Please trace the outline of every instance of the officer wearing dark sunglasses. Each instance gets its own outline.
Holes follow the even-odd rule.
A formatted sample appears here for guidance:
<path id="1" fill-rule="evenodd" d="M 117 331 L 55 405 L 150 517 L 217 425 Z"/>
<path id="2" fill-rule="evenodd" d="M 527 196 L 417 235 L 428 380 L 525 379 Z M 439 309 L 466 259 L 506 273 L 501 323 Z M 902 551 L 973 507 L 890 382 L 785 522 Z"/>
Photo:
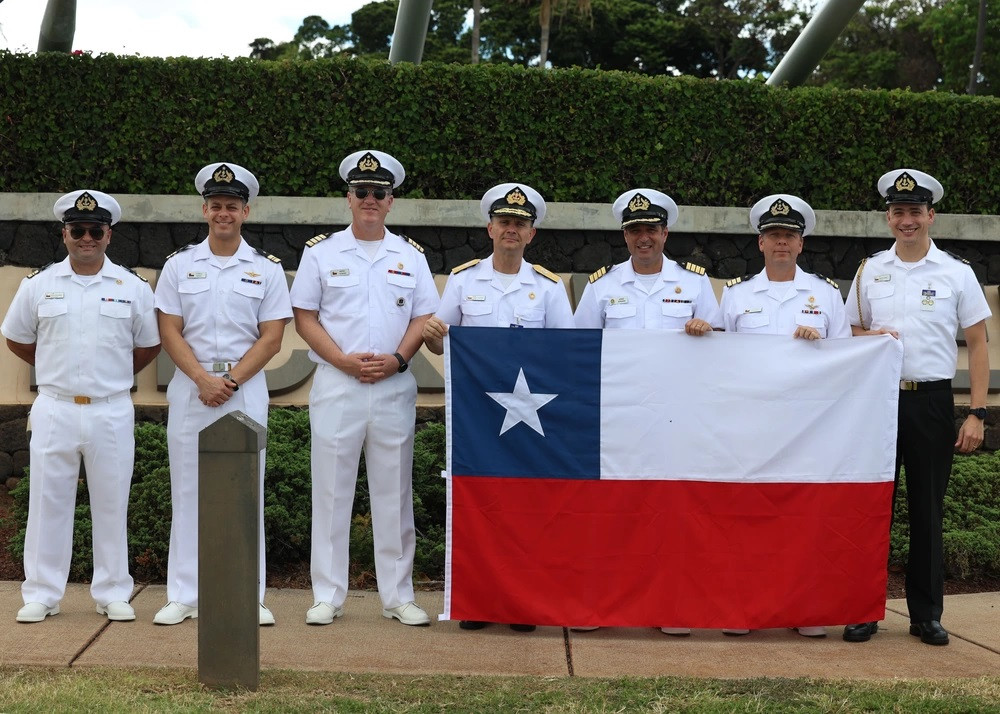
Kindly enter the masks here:
<path id="1" fill-rule="evenodd" d="M 134 457 L 134 409 L 129 394 L 134 374 L 154 359 L 160 349 L 152 292 L 146 280 L 104 256 L 122 209 L 113 197 L 95 190 L 78 190 L 60 197 L 54 206 L 68 258 L 36 271 L 23 280 L 0 329 L 13 353 L 36 368 L 38 392 L 30 413 L 31 432 L 30 451 L 31 488 L 24 554 L 23 606 L 15 619 L 28 624 L 59 614 L 70 566 L 76 496 L 81 458 L 85 467 L 92 513 L 94 573 L 90 590 L 98 613 L 118 622 L 136 619 L 129 602 L 134 585 L 127 566 L 126 517 Z"/>
<path id="2" fill-rule="evenodd" d="M 417 387 L 407 363 L 420 347 L 423 324 L 437 308 L 439 297 L 421 247 L 384 227 L 393 202 L 392 190 L 404 181 L 405 171 L 397 159 L 381 151 L 361 150 L 345 158 L 339 170 L 347 184 L 352 223 L 346 230 L 308 240 L 290 293 L 297 330 L 310 347 L 309 358 L 318 364 L 310 394 L 310 418 L 312 430 L 312 547 L 311 570 L 314 604 L 305 615 L 307 624 L 324 626 L 343 614 L 347 591 L 350 520 L 360 455 L 364 448 L 373 519 L 377 584 L 383 606 L 382 615 L 408 625 L 429 625 L 429 616 L 415 603 L 412 576 L 415 542 L 411 472 Z"/>

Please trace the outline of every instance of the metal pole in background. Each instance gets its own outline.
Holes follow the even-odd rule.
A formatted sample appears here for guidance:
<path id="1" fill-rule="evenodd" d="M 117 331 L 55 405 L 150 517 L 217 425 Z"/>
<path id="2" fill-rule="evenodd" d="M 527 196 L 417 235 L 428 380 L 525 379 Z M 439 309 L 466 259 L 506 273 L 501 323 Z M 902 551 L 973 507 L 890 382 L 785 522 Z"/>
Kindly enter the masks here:
<path id="1" fill-rule="evenodd" d="M 862 6 L 865 0 L 827 0 L 816 12 L 767 80 L 766 84 L 772 86 L 800 86 L 818 65 L 820 61 Z"/>
<path id="2" fill-rule="evenodd" d="M 51 51 L 68 53 L 72 51 L 72 46 L 75 33 L 76 9 L 77 4 L 76 0 L 49 0 L 41 24 L 37 52 Z"/>
<path id="3" fill-rule="evenodd" d="M 260 453 L 266 442 L 266 429 L 243 413 L 236 411 L 225 415 L 199 433 L 198 504 L 198 575 L 199 579 L 198 662 L 199 682 L 213 688 L 244 688 L 255 692 L 259 687 L 260 661 L 258 600 L 259 566 L 259 486 Z"/>
<path id="4" fill-rule="evenodd" d="M 419 64 L 421 60 L 431 13 L 433 0 L 400 0 L 389 56 L 390 63 L 407 62 Z"/>

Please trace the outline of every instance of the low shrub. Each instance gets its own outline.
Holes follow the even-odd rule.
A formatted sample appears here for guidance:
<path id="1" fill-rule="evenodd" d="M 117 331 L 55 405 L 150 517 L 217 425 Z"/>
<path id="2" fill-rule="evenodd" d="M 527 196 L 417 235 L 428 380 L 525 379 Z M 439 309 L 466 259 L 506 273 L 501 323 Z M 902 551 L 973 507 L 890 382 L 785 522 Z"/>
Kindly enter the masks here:
<path id="1" fill-rule="evenodd" d="M 307 410 L 277 408 L 270 411 L 265 484 L 265 529 L 269 568 L 280 569 L 308 562 L 311 546 L 310 424 Z M 954 579 L 1000 576 L 1000 452 L 956 457 L 945 503 L 944 550 L 947 576 Z M 158 581 L 165 579 L 170 528 L 170 484 L 165 427 L 151 422 L 136 425 L 136 461 L 129 508 L 129 544 L 133 575 L 139 580 Z M 414 572 L 417 581 L 442 581 L 444 573 L 445 543 L 446 482 L 440 475 L 445 466 L 445 426 L 430 422 L 415 435 L 413 477 L 414 515 L 417 538 Z M 368 489 L 363 457 L 357 483 L 350 537 L 352 586 L 375 585 L 374 552 Z M 92 563 L 90 504 L 83 478 L 78 489 L 71 580 L 84 581 L 90 578 Z M 909 551 L 905 478 L 897 496 L 890 548 L 890 565 L 904 565 Z M 22 557 L 27 516 L 30 473 L 13 490 L 14 504 L 11 517 L 19 528 L 8 546 L 15 557 Z"/>

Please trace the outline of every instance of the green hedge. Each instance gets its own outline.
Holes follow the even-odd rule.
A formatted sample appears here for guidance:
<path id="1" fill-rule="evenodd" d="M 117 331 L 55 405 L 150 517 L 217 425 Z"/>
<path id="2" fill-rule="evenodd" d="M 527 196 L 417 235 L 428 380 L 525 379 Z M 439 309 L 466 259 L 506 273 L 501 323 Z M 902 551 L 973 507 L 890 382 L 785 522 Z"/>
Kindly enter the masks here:
<path id="1" fill-rule="evenodd" d="M 265 487 L 265 526 L 269 568 L 273 571 L 309 561 L 311 526 L 310 430 L 307 410 L 274 409 L 270 410 Z M 948 576 L 955 579 L 1000 576 L 1000 452 L 956 457 L 945 505 L 945 560 Z M 142 581 L 165 580 L 170 524 L 170 487 L 165 428 L 159 424 L 141 423 L 136 426 L 136 462 L 129 507 L 129 546 L 133 576 Z M 430 423 L 416 433 L 413 474 L 415 523 L 417 531 L 415 579 L 442 581 L 444 570 L 446 486 L 440 475 L 445 466 L 445 430 L 442 424 Z M 374 585 L 374 556 L 367 485 L 363 461 L 356 492 L 350 541 L 352 582 L 357 586 Z M 92 565 L 90 508 L 86 487 L 81 481 L 76 512 L 71 580 L 86 581 L 90 577 Z M 908 542 L 905 485 L 901 483 L 891 540 L 890 565 L 905 564 Z M 22 557 L 28 502 L 29 479 L 25 477 L 14 491 L 13 518 L 19 530 L 8 546 L 17 559 Z"/>
<path id="2" fill-rule="evenodd" d="M 265 485 L 265 532 L 269 571 L 310 561 L 311 525 L 310 429 L 307 410 L 272 409 L 269 416 Z M 156 423 L 136 424 L 136 459 L 128 513 L 129 548 L 132 574 L 139 581 L 165 581 L 171 517 L 170 484 L 165 427 Z M 417 581 L 442 580 L 444 570 L 445 528 L 445 484 L 440 475 L 444 468 L 444 429 L 442 424 L 430 423 L 416 433 L 414 451 L 414 509 L 417 540 L 414 574 Z M 363 458 L 354 505 L 350 542 L 352 582 L 359 584 L 374 583 L 374 556 L 368 491 Z M 92 572 L 92 541 L 89 496 L 83 480 L 78 488 L 70 580 L 88 581 Z M 12 518 L 18 528 L 8 547 L 15 558 L 22 558 L 28 506 L 30 473 L 14 488 Z"/>
<path id="3" fill-rule="evenodd" d="M 817 209 L 863 210 L 877 208 L 876 178 L 891 167 L 915 166 L 935 174 L 947 188 L 941 210 L 954 213 L 1000 213 L 1000 165 L 993 152 L 1000 143 L 1000 98 L 955 96 L 947 93 L 771 88 L 758 81 L 716 81 L 573 69 L 543 70 L 497 65 L 389 64 L 339 58 L 303 62 L 15 54 L 0 51 L 0 191 L 55 192 L 91 185 L 113 193 L 191 194 L 194 173 L 208 161 L 229 160 L 246 165 L 260 177 L 263 195 L 329 196 L 343 191 L 337 170 L 342 157 L 361 147 L 377 147 L 395 154 L 409 175 L 399 195 L 417 198 L 479 198 L 485 186 L 513 179 L 533 184 L 550 200 L 608 202 L 628 186 L 647 185 L 665 189 L 681 204 L 745 206 L 777 189 L 807 196 Z"/>

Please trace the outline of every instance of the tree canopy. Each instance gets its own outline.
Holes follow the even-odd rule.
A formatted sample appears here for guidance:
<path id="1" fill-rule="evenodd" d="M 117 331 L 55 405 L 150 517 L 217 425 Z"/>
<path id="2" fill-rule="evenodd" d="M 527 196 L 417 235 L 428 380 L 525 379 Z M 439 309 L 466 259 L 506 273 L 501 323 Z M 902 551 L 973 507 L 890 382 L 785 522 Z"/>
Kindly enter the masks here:
<path id="1" fill-rule="evenodd" d="M 480 0 L 478 62 L 537 65 L 543 48 L 543 12 L 552 13 L 547 31 L 546 66 L 618 70 L 653 75 L 681 75 L 735 79 L 770 73 L 804 27 L 812 10 L 789 0 L 538 0 Z M 996 94 L 1000 75 L 1000 0 L 868 0 L 808 80 L 809 84 L 848 88 L 904 88 L 966 92 L 975 50 L 980 2 L 985 3 L 987 21 L 975 91 L 980 94 Z M 250 56 L 259 59 L 307 59 L 336 56 L 387 59 L 399 0 L 377 0 L 358 8 L 347 25 L 330 25 L 320 16 L 307 17 L 291 40 L 278 42 L 261 37 L 251 44 Z M 471 63 L 473 0 L 434 0 L 423 56 L 424 62 Z"/>

